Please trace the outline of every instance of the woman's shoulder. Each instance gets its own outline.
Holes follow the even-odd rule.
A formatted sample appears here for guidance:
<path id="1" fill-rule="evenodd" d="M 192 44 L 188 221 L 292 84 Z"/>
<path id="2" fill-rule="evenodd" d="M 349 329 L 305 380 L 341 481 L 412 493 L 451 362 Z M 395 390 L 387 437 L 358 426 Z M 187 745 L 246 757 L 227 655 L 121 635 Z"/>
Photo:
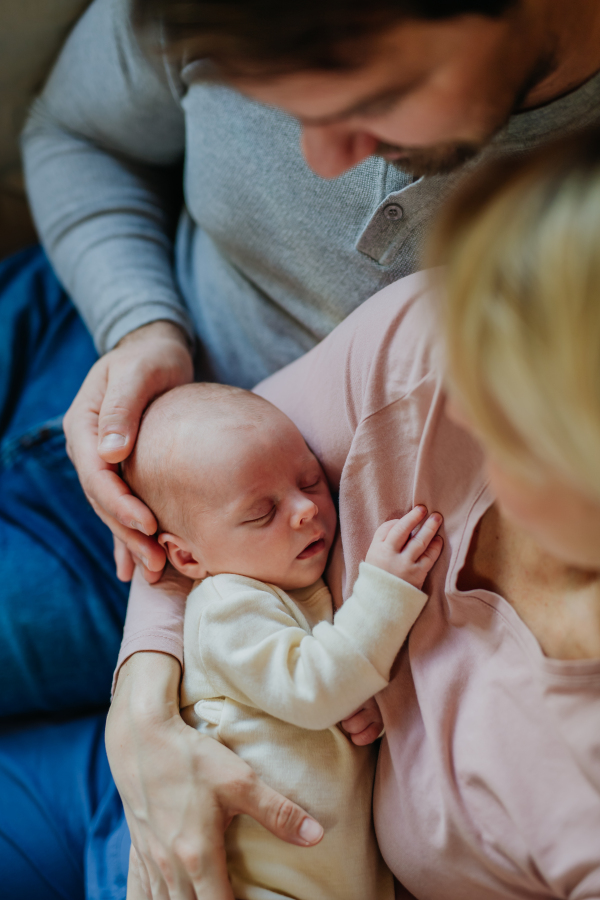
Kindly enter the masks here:
<path id="1" fill-rule="evenodd" d="M 336 486 L 356 432 L 362 422 L 404 397 L 435 381 L 433 320 L 429 281 L 426 272 L 412 275 L 390 285 L 366 301 L 310 352 L 259 385 L 256 390 L 284 411 L 297 425 L 324 466 L 331 484 Z"/>

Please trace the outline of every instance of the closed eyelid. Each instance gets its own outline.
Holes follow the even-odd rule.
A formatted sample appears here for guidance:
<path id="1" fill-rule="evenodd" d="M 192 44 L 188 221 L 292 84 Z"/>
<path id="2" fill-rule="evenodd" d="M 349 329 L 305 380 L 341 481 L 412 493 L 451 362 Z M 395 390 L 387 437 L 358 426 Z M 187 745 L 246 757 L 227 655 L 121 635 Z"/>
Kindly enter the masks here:
<path id="1" fill-rule="evenodd" d="M 274 504 L 267 512 L 262 515 L 248 518 L 244 519 L 243 524 L 251 524 L 256 522 L 260 522 L 268 518 L 274 514 L 276 507 Z"/>

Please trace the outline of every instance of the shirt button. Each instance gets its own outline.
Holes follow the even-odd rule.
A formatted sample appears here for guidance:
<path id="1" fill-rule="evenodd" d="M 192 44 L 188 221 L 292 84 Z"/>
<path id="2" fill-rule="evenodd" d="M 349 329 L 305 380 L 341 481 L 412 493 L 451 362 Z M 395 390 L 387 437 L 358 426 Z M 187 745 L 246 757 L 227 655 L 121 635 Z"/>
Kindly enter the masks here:
<path id="1" fill-rule="evenodd" d="M 403 216 L 403 208 L 399 204 L 391 203 L 384 208 L 384 214 L 387 219 L 392 220 L 400 220 Z"/>

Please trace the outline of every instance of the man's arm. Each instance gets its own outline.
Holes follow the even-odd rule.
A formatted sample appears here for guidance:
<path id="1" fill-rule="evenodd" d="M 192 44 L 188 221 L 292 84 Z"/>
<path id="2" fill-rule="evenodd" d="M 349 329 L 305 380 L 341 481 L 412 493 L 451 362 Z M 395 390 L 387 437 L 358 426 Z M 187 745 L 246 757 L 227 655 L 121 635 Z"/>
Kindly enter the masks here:
<path id="1" fill-rule="evenodd" d="M 164 553 L 150 536 L 157 526 L 153 516 L 143 503 L 134 499 L 118 475 L 117 465 L 132 451 L 142 410 L 157 394 L 193 379 L 191 349 L 193 331 L 174 279 L 172 235 L 181 203 L 181 174 L 179 166 L 184 151 L 184 116 L 161 60 L 148 61 L 142 53 L 128 24 L 128 0 L 96 0 L 72 31 L 40 99 L 34 104 L 22 139 L 29 198 L 42 241 L 59 276 L 77 306 L 103 356 L 89 374 L 64 422 L 69 452 L 91 505 L 122 542 L 117 545 L 118 573 L 126 581 L 132 576 L 131 558 L 124 547 L 158 575 L 165 562 Z"/>
<path id="2" fill-rule="evenodd" d="M 22 139 L 28 194 L 41 239 L 60 278 L 83 317 L 101 354 L 113 348 L 124 335 L 156 319 L 175 322 L 192 337 L 192 330 L 175 283 L 172 261 L 172 233 L 181 204 L 181 175 L 178 167 L 184 152 L 184 115 L 161 60 L 149 61 L 139 48 L 128 19 L 128 0 L 95 0 L 71 33 L 39 99 L 33 105 Z"/>

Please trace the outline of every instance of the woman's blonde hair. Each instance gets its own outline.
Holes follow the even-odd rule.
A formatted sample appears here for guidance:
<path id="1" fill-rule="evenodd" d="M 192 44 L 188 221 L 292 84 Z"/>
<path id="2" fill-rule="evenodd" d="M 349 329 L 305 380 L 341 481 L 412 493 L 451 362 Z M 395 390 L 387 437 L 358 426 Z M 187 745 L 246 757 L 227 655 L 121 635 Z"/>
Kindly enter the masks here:
<path id="1" fill-rule="evenodd" d="M 487 448 L 506 465 L 529 476 L 552 469 L 583 490 L 600 498 L 600 130 L 593 130 L 515 159 L 497 161 L 470 178 L 447 206 L 432 235 L 428 263 L 445 266 L 443 301 L 439 310 L 444 324 L 446 364 L 449 384 Z"/>

